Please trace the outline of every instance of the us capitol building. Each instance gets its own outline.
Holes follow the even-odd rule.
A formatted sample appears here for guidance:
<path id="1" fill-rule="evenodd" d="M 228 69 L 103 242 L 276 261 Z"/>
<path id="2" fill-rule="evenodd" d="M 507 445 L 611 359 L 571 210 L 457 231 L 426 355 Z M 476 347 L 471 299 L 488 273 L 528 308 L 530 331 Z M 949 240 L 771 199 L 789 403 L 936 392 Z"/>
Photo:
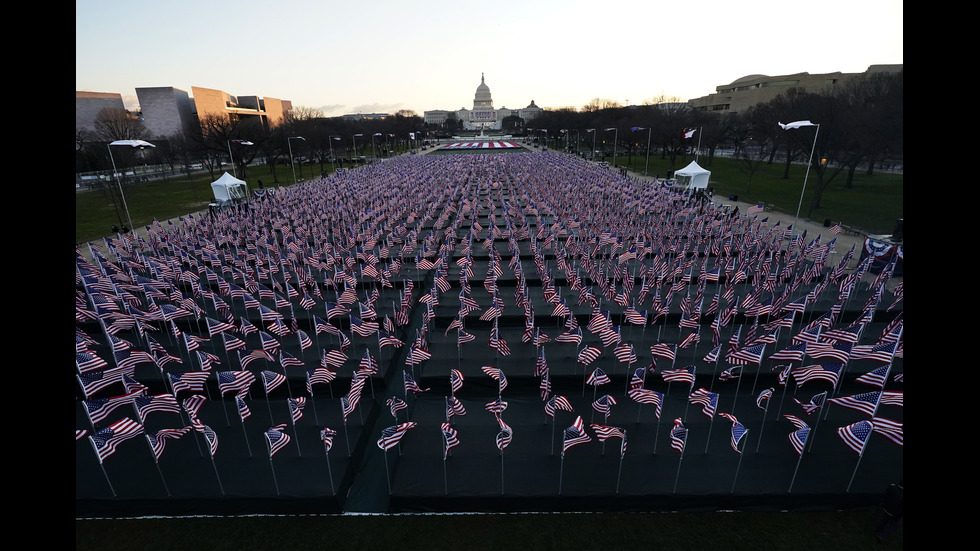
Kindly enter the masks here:
<path id="1" fill-rule="evenodd" d="M 456 119 L 463 121 L 463 130 L 499 130 L 502 126 L 502 120 L 509 116 L 515 115 L 527 122 L 539 115 L 543 110 L 534 104 L 533 99 L 527 107 L 520 109 L 509 109 L 505 107 L 494 109 L 490 90 L 481 73 L 481 82 L 475 93 L 472 110 L 463 108 L 456 111 L 436 110 L 424 112 L 424 123 L 440 125 L 444 124 L 451 114 L 455 114 Z"/>

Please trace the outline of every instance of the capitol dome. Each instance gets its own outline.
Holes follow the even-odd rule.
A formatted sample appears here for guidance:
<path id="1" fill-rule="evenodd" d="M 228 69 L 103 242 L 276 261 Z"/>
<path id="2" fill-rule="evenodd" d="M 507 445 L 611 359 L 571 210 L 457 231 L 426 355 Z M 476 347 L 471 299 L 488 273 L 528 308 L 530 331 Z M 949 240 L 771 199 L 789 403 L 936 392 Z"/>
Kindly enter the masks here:
<path id="1" fill-rule="evenodd" d="M 474 99 L 474 109 L 483 109 L 492 108 L 492 99 L 489 87 L 485 83 L 484 75 L 481 72 L 481 82 L 476 91 Z"/>

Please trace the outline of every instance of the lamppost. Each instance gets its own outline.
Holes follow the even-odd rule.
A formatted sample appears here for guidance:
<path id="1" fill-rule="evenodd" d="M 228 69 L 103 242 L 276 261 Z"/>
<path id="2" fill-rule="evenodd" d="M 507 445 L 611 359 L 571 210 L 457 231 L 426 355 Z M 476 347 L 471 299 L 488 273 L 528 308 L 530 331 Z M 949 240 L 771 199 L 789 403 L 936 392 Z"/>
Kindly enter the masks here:
<path id="1" fill-rule="evenodd" d="M 131 230 L 135 230 L 124 194 L 122 186 L 118 176 L 116 167 L 112 153 L 111 146 L 129 146 L 135 148 L 155 147 L 157 146 L 143 140 L 116 140 L 107 145 L 113 170 L 113 175 L 116 180 L 122 202 L 127 215 Z"/>
<path id="2" fill-rule="evenodd" d="M 597 133 L 595 132 L 597 128 L 592 128 L 590 129 L 586 129 L 587 133 L 593 133 L 593 148 L 590 154 L 590 159 L 594 160 L 596 143 L 596 139 Z"/>
<path id="3" fill-rule="evenodd" d="M 651 139 L 652 132 L 652 128 L 634 127 L 632 129 L 633 132 L 640 130 L 644 130 L 644 129 L 648 130 L 648 140 L 646 148 L 646 160 L 644 172 L 644 176 L 648 174 L 649 154 Z"/>
<path id="4" fill-rule="evenodd" d="M 374 138 L 376 137 L 374 136 L 380 136 L 383 134 L 379 133 L 376 133 L 372 134 L 372 148 L 374 155 L 375 160 L 376 162 L 378 158 L 377 151 Z"/>
<path id="5" fill-rule="evenodd" d="M 616 165 L 616 155 L 617 151 L 618 133 L 618 128 L 607 128 L 606 131 L 610 131 L 611 130 L 615 131 L 614 136 L 614 168 Z"/>
<path id="6" fill-rule="evenodd" d="M 778 123 L 781 128 L 785 130 L 795 129 L 808 126 L 816 126 L 816 129 L 810 155 L 808 159 L 807 167 L 797 211 L 794 220 L 794 227 L 800 212 L 809 172 L 816 143 L 820 125 L 813 123 L 808 120 L 803 120 L 789 123 L 787 124 Z"/>
<path id="7" fill-rule="evenodd" d="M 356 137 L 360 137 L 364 135 L 362 133 L 358 133 L 353 135 L 352 140 L 355 160 L 359 158 L 357 153 L 356 142 Z"/>
<path id="8" fill-rule="evenodd" d="M 231 163 L 233 170 L 233 174 L 237 179 L 237 169 L 233 159 L 231 144 L 250 146 L 255 145 L 251 142 L 246 140 L 235 139 L 237 140 L 227 140 L 228 144 L 229 155 Z"/>
<path id="9" fill-rule="evenodd" d="M 580 129 L 576 129 L 576 137 L 577 135 L 576 142 L 576 155 L 577 157 L 580 153 L 579 145 L 580 137 Z"/>
<path id="10" fill-rule="evenodd" d="M 332 141 L 339 141 L 342 139 L 338 136 L 330 136 L 329 146 L 330 150 L 331 163 L 336 169 L 336 161 L 333 150 L 332 145 Z"/>
<path id="11" fill-rule="evenodd" d="M 291 141 L 289 140 L 295 139 L 299 139 L 305 142 L 305 138 L 301 136 L 296 136 L 292 137 L 287 137 L 287 144 L 289 149 L 290 161 L 293 174 L 294 178 L 294 184 L 298 183 L 297 182 L 295 169 L 291 147 Z"/>

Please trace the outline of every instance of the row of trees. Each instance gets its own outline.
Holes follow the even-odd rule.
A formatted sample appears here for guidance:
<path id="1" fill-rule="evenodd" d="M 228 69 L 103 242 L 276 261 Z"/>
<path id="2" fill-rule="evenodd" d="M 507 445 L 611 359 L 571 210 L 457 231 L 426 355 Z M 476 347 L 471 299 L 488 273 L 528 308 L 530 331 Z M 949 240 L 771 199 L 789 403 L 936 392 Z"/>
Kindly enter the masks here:
<path id="1" fill-rule="evenodd" d="M 676 171 L 676 160 L 697 145 L 708 167 L 718 149 L 729 149 L 749 182 L 762 163 L 784 162 L 787 177 L 792 163 L 806 162 L 810 157 L 814 196 L 808 215 L 820 205 L 821 196 L 830 183 L 842 175 L 848 188 L 857 169 L 872 171 L 883 162 L 900 162 L 903 157 L 903 72 L 851 78 L 832 94 L 814 94 L 795 88 L 769 102 L 739 113 L 697 112 L 674 98 L 659 97 L 638 106 L 624 107 L 614 102 L 597 98 L 582 108 L 547 109 L 531 122 L 512 116 L 502 121 L 505 132 L 541 138 L 555 150 L 567 145 L 588 150 L 602 142 L 622 156 L 658 154 Z M 299 106 L 270 128 L 253 118 L 234 119 L 223 115 L 206 115 L 200 118 L 198 131 L 166 137 L 149 135 L 142 123 L 123 110 L 104 109 L 96 121 L 95 132 L 76 132 L 77 172 L 112 169 L 105 144 L 118 139 L 143 139 L 157 146 L 149 152 L 122 148 L 113 152 L 120 167 L 148 162 L 168 166 L 170 174 L 188 173 L 198 164 L 216 178 L 220 175 L 222 163 L 231 153 L 238 176 L 246 179 L 248 166 L 261 156 L 270 167 L 277 183 L 277 167 L 288 167 L 291 157 L 323 172 L 333 159 L 352 161 L 361 156 L 381 156 L 421 145 L 426 133 L 434 133 L 414 111 L 403 110 L 383 119 L 348 120 L 342 117 L 325 118 L 319 111 Z M 806 119 L 821 126 L 785 131 L 777 124 Z M 692 138 L 683 137 L 689 129 L 698 129 Z"/>
<path id="2" fill-rule="evenodd" d="M 843 188 L 851 187 L 856 170 L 874 171 L 881 164 L 903 162 L 903 72 L 875 74 L 848 79 L 832 94 L 813 94 L 794 87 L 773 100 L 739 113 L 695 111 L 677 99 L 661 97 L 639 106 L 624 107 L 613 102 L 597 98 L 581 109 L 567 108 L 547 110 L 528 124 L 530 135 L 543 139 L 553 148 L 591 149 L 592 144 L 604 144 L 607 153 L 612 151 L 614 139 L 616 154 L 626 156 L 641 155 L 656 154 L 669 161 L 671 171 L 676 170 L 675 161 L 693 147 L 698 147 L 708 166 L 719 149 L 729 149 L 750 183 L 752 176 L 762 164 L 784 163 L 787 178 L 791 164 L 812 160 L 810 171 L 814 194 L 807 216 L 820 206 L 822 194 L 833 181 L 843 176 Z M 819 126 L 784 131 L 778 124 L 808 119 Z M 697 130 L 690 139 L 683 136 L 691 129 Z"/>

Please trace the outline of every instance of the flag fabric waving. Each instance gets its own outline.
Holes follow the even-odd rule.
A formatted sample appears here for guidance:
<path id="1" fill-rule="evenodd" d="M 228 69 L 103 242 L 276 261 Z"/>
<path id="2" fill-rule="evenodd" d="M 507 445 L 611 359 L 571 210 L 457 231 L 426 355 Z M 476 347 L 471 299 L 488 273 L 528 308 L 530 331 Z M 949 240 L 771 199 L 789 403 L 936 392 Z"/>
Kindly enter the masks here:
<path id="1" fill-rule="evenodd" d="M 688 429 L 683 424 L 681 418 L 676 418 L 674 421 L 674 426 L 671 430 L 670 435 L 671 447 L 683 455 L 684 449 L 685 451 Z"/>
<path id="2" fill-rule="evenodd" d="M 116 452 L 118 445 L 122 442 L 143 434 L 143 426 L 133 420 L 128 418 L 123 418 L 107 427 L 100 430 L 89 436 L 101 464 L 107 458 Z"/>
<path id="3" fill-rule="evenodd" d="M 737 419 L 735 416 L 729 413 L 721 413 L 718 415 L 732 421 L 731 438 L 731 445 L 734 451 L 740 454 L 743 452 L 739 448 L 739 444 L 744 438 L 748 431 Z"/>
<path id="4" fill-rule="evenodd" d="M 868 439 L 873 429 L 872 423 L 866 420 L 863 420 L 837 429 L 837 433 L 847 446 L 859 455 L 863 455 Z"/>
<path id="5" fill-rule="evenodd" d="M 591 442 L 591 437 L 584 431 L 584 423 L 581 416 L 578 416 L 571 426 L 564 429 L 563 438 L 562 458 L 567 450 L 576 445 Z"/>
<path id="6" fill-rule="evenodd" d="M 784 417 L 793 423 L 797 430 L 789 434 L 788 438 L 794 450 L 798 456 L 802 455 L 810 429 L 810 428 L 804 421 L 797 417 L 789 414 L 784 414 Z"/>
<path id="7" fill-rule="evenodd" d="M 407 432 L 417 426 L 417 422 L 408 422 L 388 427 L 383 430 L 381 437 L 377 442 L 379 448 L 386 451 L 396 446 Z"/>
<path id="8" fill-rule="evenodd" d="M 279 424 L 267 430 L 264 435 L 269 448 L 269 455 L 270 459 L 287 446 L 291 439 L 284 431 L 287 426 L 286 424 Z"/>

